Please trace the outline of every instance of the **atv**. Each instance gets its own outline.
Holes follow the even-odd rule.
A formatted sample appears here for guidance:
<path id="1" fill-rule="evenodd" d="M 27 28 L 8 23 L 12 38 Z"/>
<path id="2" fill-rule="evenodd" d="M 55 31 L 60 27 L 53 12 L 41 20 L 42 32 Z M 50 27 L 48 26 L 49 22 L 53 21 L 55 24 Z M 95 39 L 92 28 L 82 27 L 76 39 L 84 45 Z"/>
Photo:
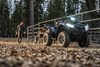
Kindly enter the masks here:
<path id="1" fill-rule="evenodd" d="M 82 47 L 88 47 L 90 43 L 90 39 L 88 35 L 89 25 L 86 23 L 82 23 L 77 21 L 76 22 L 74 18 L 70 17 L 70 21 L 67 17 L 67 20 L 61 21 L 57 21 L 56 24 L 50 25 L 51 24 L 47 25 L 44 26 L 45 32 L 43 36 L 43 44 L 48 46 L 52 46 L 50 45 L 52 44 L 54 40 L 60 45 L 65 46 L 63 47 L 68 47 L 69 46 L 71 42 L 78 42 L 79 46 Z"/>

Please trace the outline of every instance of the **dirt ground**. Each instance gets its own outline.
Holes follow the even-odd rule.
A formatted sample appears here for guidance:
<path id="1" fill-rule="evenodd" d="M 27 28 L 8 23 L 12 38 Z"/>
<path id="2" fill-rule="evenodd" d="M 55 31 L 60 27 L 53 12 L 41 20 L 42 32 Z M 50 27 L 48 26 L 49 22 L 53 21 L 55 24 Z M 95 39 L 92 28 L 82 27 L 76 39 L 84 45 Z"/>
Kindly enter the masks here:
<path id="1" fill-rule="evenodd" d="M 69 48 L 64 48 L 61 46 L 57 46 L 57 44 L 50 46 L 52 47 L 43 46 L 45 45 L 33 44 L 26 41 L 28 40 L 24 39 L 22 43 L 20 44 L 17 43 L 16 38 L 0 38 L 0 67 L 100 67 L 100 46 L 97 44 L 91 44 L 90 47 L 86 48 L 81 48 L 76 44 L 78 43 L 71 43 L 71 46 L 67 47 Z"/>

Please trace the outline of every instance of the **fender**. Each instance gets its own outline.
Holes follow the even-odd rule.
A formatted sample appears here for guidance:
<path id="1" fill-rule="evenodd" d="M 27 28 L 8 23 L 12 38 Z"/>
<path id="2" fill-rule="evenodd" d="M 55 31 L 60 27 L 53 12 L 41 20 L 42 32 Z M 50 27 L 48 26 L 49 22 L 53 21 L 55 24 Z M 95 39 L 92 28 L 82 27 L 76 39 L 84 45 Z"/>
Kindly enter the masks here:
<path id="1" fill-rule="evenodd" d="M 52 26 L 53 27 L 49 26 L 45 26 L 44 28 L 46 28 L 46 33 L 49 33 L 51 37 L 55 38 L 55 37 L 57 30 L 56 28 Z"/>
<path id="2" fill-rule="evenodd" d="M 65 24 L 61 24 L 58 26 L 57 33 L 58 35 L 61 31 L 65 31 L 69 33 L 69 29 L 67 28 Z"/>
<path id="3" fill-rule="evenodd" d="M 44 28 L 47 30 L 44 32 L 49 33 L 50 33 L 50 30 L 48 26 L 44 26 Z"/>

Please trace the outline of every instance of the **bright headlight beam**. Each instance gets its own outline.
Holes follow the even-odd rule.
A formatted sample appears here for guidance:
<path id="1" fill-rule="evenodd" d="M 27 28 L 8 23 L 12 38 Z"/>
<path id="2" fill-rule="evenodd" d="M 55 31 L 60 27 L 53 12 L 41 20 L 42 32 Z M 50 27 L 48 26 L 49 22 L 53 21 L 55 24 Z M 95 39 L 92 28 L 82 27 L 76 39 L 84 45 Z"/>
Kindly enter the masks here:
<path id="1" fill-rule="evenodd" d="M 73 21 L 75 21 L 75 18 L 73 17 L 69 18 Z"/>
<path id="2" fill-rule="evenodd" d="M 88 23 L 85 27 L 86 31 L 90 30 L 89 29 L 89 27 Z"/>
<path id="3" fill-rule="evenodd" d="M 67 23 L 66 25 L 69 27 L 74 28 L 74 25 Z"/>

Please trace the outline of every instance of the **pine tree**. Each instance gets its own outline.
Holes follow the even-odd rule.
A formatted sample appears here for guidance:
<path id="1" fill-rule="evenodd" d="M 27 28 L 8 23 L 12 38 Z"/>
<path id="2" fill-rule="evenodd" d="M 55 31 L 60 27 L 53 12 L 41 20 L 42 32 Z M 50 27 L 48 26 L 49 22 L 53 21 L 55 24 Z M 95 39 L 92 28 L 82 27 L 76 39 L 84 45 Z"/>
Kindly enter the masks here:
<path id="1" fill-rule="evenodd" d="M 4 37 L 8 37 L 9 35 L 9 11 L 8 4 L 7 0 L 1 0 L 0 3 L 0 13 L 1 21 L 0 25 L 1 25 L 0 33 L 1 35 L 0 36 Z"/>
<path id="2" fill-rule="evenodd" d="M 34 3 L 34 20 L 35 24 L 36 24 L 41 21 L 43 21 L 43 17 L 42 19 L 43 15 L 43 10 L 42 3 L 43 5 L 43 0 L 36 0 Z"/>
<path id="3" fill-rule="evenodd" d="M 23 21 L 23 16 L 22 11 L 21 0 L 19 3 L 15 5 L 15 9 L 11 17 L 11 25 L 12 29 L 11 27 L 12 33 L 11 31 L 13 38 L 15 36 L 15 32 L 18 24 L 22 21 Z"/>
<path id="4" fill-rule="evenodd" d="M 71 15 L 76 13 L 75 12 L 74 4 L 73 0 L 67 0 L 67 15 Z"/>
<path id="5" fill-rule="evenodd" d="M 51 0 L 48 5 L 47 11 L 48 13 L 47 19 L 52 19 L 62 17 L 65 15 L 65 5 L 64 0 Z"/>

